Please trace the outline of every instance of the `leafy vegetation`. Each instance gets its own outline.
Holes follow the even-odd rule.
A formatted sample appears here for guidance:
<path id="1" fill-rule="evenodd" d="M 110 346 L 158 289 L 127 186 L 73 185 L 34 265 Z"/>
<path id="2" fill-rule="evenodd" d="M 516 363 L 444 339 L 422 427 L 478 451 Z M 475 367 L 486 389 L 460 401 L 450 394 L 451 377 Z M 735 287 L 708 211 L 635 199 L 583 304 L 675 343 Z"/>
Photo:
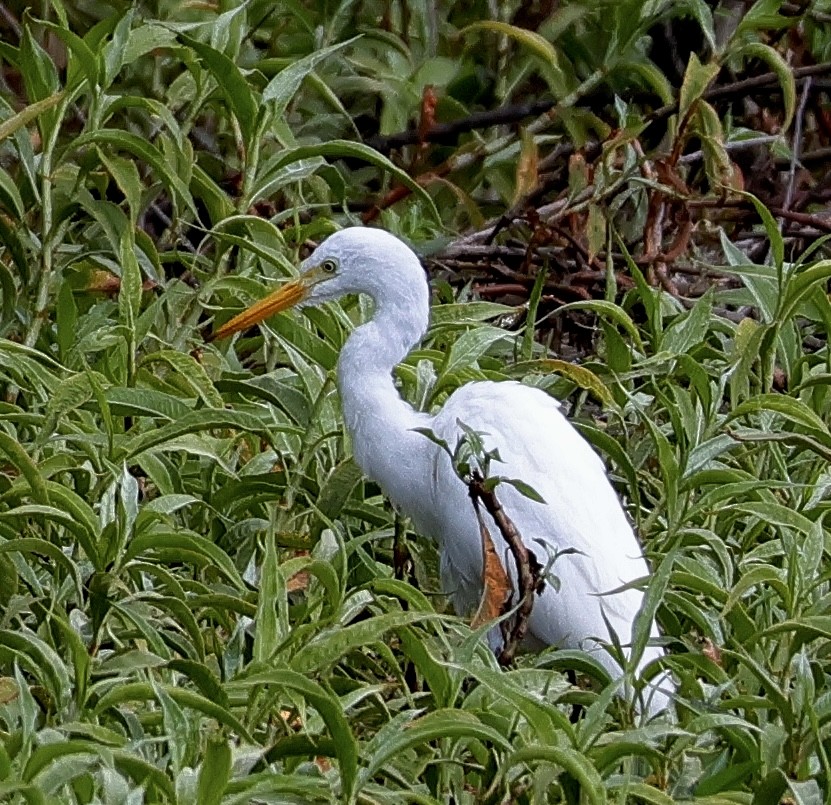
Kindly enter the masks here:
<path id="1" fill-rule="evenodd" d="M 64 4 L 55 0 L 28 11 L 0 4 L 0 454 L 0 800 L 33 803 L 454 802 L 819 803 L 831 797 L 829 655 L 829 393 L 827 217 L 825 62 L 831 42 L 827 4 L 666 2 L 366 3 Z M 360 300 L 280 318 L 235 343 L 205 344 L 203 335 L 290 272 L 313 240 L 360 216 L 410 239 L 429 260 L 437 296 L 430 333 L 398 371 L 404 396 L 426 409 L 472 378 L 521 378 L 567 401 L 576 425 L 607 459 L 655 569 L 635 642 L 643 645 L 656 611 L 679 689 L 676 719 L 646 723 L 590 656 L 557 650 L 521 657 L 506 671 L 439 595 L 435 548 L 406 529 L 351 461 L 342 435 L 332 369 L 349 329 L 367 313 Z"/>

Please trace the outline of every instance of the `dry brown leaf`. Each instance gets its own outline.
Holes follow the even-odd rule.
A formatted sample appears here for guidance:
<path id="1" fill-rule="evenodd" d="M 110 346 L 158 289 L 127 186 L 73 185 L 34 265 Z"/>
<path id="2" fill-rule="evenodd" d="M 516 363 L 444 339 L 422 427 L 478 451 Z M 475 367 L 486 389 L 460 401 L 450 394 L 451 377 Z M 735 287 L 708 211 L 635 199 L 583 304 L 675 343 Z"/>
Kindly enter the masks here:
<path id="1" fill-rule="evenodd" d="M 116 296 L 120 290 L 121 284 L 121 278 L 108 271 L 99 269 L 91 272 L 89 276 L 89 282 L 84 290 L 93 293 L 100 293 L 110 296 Z M 153 289 L 157 286 L 153 280 L 145 279 L 142 284 L 142 291 L 148 291 Z"/>
<path id="2" fill-rule="evenodd" d="M 300 717 L 292 710 L 282 709 L 280 712 L 280 717 L 287 725 L 293 729 L 298 730 L 303 727 L 303 723 Z"/>
<path id="3" fill-rule="evenodd" d="M 483 591 L 479 606 L 470 626 L 475 629 L 500 617 L 503 613 L 503 608 L 512 591 L 511 581 L 506 572 L 498 555 L 492 539 L 480 515 L 480 532 L 482 540 L 483 560 Z"/>
<path id="4" fill-rule="evenodd" d="M 568 175 L 569 195 L 573 198 L 586 189 L 589 185 L 591 180 L 590 169 L 583 154 L 576 152 L 569 157 L 568 170 Z"/>
<path id="5" fill-rule="evenodd" d="M 19 690 L 16 681 L 10 677 L 0 677 L 0 704 L 4 705 L 15 699 L 19 696 Z"/>
<path id="6" fill-rule="evenodd" d="M 539 157 L 537 145 L 532 134 L 523 129 L 521 140 L 521 147 L 516 174 L 516 185 L 513 203 L 515 204 L 530 193 L 537 185 L 539 170 Z"/>
<path id="7" fill-rule="evenodd" d="M 430 131 L 436 125 L 436 110 L 438 99 L 435 89 L 432 85 L 425 85 L 422 95 L 421 110 L 418 133 L 419 133 L 419 142 L 425 144 L 426 139 Z"/>
<path id="8" fill-rule="evenodd" d="M 600 206 L 594 204 L 590 204 L 588 209 L 587 224 L 586 224 L 588 247 L 588 261 L 592 262 L 598 254 L 602 251 L 606 244 L 607 232 L 607 224 L 605 215 Z"/>
<path id="9" fill-rule="evenodd" d="M 743 173 L 740 167 L 735 162 L 731 162 L 732 174 L 727 184 L 733 190 L 741 192 L 745 190 L 745 182 Z"/>
<path id="10" fill-rule="evenodd" d="M 287 582 L 287 590 L 289 593 L 307 590 L 310 582 L 310 575 L 308 571 L 300 571 L 289 578 Z M 309 551 L 305 550 L 298 550 L 293 553 L 293 557 L 309 556 Z"/>
<path id="11" fill-rule="evenodd" d="M 287 583 L 287 590 L 289 593 L 308 589 L 310 578 L 308 571 L 301 571 L 290 578 Z"/>
<path id="12" fill-rule="evenodd" d="M 720 648 L 708 638 L 704 637 L 703 642 L 702 653 L 714 663 L 720 667 L 722 666 L 722 660 Z"/>

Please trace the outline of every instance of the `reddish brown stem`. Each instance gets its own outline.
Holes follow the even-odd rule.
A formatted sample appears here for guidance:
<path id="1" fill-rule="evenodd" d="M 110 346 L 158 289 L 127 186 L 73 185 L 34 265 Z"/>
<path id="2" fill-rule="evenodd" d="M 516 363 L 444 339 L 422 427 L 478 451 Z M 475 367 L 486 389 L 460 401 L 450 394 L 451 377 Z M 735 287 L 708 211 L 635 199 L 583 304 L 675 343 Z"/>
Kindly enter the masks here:
<path id="1" fill-rule="evenodd" d="M 486 488 L 483 476 L 475 469 L 468 484 L 470 497 L 477 512 L 480 501 L 497 526 L 501 535 L 509 547 L 516 566 L 519 589 L 516 596 L 519 602 L 515 616 L 504 625 L 503 632 L 504 643 L 498 659 L 501 665 L 507 665 L 512 662 L 518 648 L 527 633 L 529 620 L 533 607 L 535 593 L 539 592 L 543 583 L 540 566 L 534 554 L 528 550 L 512 520 L 508 517 L 493 491 Z M 515 603 L 513 596 L 508 605 Z"/>

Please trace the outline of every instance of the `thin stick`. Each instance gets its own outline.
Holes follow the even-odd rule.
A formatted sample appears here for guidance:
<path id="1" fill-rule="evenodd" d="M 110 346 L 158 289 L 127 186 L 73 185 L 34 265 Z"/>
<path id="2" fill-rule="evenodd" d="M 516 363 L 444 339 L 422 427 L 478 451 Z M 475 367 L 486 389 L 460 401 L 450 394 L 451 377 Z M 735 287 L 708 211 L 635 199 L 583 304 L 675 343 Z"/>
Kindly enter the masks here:
<path id="1" fill-rule="evenodd" d="M 791 156 L 786 194 L 783 204 L 784 210 L 789 210 L 793 201 L 795 187 L 796 171 L 800 156 L 801 151 L 804 117 L 806 105 L 812 82 L 812 77 L 808 77 L 805 82 L 798 109 L 796 114 Z"/>
<path id="2" fill-rule="evenodd" d="M 507 665 L 511 663 L 519 646 L 527 634 L 529 619 L 533 608 L 535 592 L 541 591 L 541 586 L 544 582 L 541 575 L 541 567 L 534 554 L 527 549 L 517 529 L 502 507 L 493 491 L 486 489 L 483 476 L 474 469 L 468 485 L 469 494 L 478 515 L 479 500 L 491 516 L 508 546 L 514 559 L 517 571 L 519 604 L 512 622 L 508 628 L 502 649 L 498 658 L 500 664 Z"/>

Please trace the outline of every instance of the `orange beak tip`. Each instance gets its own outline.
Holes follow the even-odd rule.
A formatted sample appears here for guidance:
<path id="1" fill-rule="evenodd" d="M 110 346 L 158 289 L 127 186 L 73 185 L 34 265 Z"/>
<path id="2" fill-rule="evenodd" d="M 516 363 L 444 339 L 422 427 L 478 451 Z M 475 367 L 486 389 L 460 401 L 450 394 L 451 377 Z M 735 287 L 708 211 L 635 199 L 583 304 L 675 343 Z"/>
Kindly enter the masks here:
<path id="1" fill-rule="evenodd" d="M 275 314 L 295 305 L 304 299 L 309 292 L 300 282 L 295 280 L 268 295 L 232 318 L 208 337 L 208 341 L 220 340 L 252 326 Z"/>

